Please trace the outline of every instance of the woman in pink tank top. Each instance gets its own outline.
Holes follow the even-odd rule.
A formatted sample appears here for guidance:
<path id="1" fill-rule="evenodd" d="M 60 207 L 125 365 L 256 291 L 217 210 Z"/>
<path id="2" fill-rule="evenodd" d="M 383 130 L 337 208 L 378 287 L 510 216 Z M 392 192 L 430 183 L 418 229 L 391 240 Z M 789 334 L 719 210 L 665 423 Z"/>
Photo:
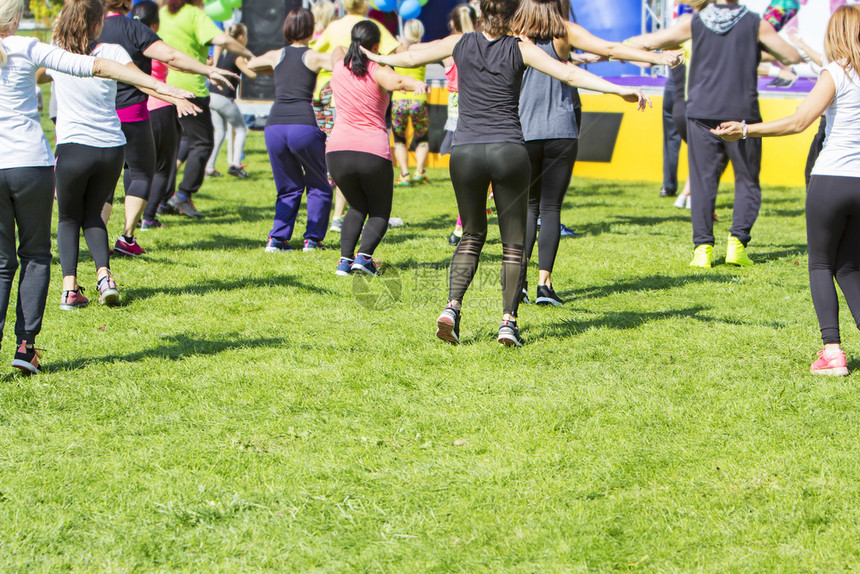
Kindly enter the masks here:
<path id="1" fill-rule="evenodd" d="M 358 22 L 353 28 L 349 50 L 344 54 L 342 47 L 334 53 L 335 63 L 331 84 L 337 104 L 335 124 L 326 146 L 326 160 L 331 176 L 346 198 L 350 208 L 344 219 L 341 235 L 341 256 L 336 273 L 343 276 L 356 272 L 377 276 L 378 271 L 373 259 L 374 252 L 387 231 L 393 196 L 393 171 L 386 116 L 391 91 L 398 90 L 425 93 L 430 90 L 425 83 L 398 74 L 389 68 L 370 62 L 361 51 L 362 47 L 376 54 L 380 41 L 380 30 L 372 21 Z M 361 244 L 356 255 L 359 236 Z"/>

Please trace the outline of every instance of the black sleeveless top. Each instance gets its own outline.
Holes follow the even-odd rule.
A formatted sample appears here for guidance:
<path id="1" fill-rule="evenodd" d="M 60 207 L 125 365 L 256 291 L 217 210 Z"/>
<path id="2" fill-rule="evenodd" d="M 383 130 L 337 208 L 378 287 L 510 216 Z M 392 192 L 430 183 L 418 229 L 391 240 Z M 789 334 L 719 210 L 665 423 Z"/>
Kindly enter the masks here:
<path id="1" fill-rule="evenodd" d="M 453 57 L 458 69 L 459 95 L 459 118 L 452 145 L 492 143 L 524 143 L 519 114 L 520 91 L 525 67 L 517 38 L 510 36 L 489 40 L 480 32 L 464 34 L 454 48 Z"/>
<path id="2" fill-rule="evenodd" d="M 687 116 L 696 119 L 761 121 L 758 99 L 758 78 L 757 69 L 761 59 L 758 37 L 760 17 L 752 12 L 748 11 L 725 33 L 717 33 L 704 24 L 701 13 L 694 15 L 691 25 L 694 50 L 688 70 Z M 729 11 L 747 9 L 742 6 L 711 5 L 705 10 L 722 12 L 721 19 L 725 20 L 731 15 Z"/>
<path id="3" fill-rule="evenodd" d="M 284 49 L 281 61 L 274 69 L 275 99 L 266 125 L 317 125 L 314 111 L 312 105 L 312 100 L 317 78 L 317 74 L 308 68 L 304 62 L 304 55 L 310 48 L 286 46 Z"/>
<path id="4" fill-rule="evenodd" d="M 240 75 L 241 72 L 236 64 L 237 56 L 224 50 L 220 55 L 217 64 L 218 68 Z M 230 87 L 226 87 L 219 85 L 210 85 L 210 91 L 230 99 L 235 99 L 237 95 L 237 89 L 239 85 L 239 80 L 230 78 Z"/>

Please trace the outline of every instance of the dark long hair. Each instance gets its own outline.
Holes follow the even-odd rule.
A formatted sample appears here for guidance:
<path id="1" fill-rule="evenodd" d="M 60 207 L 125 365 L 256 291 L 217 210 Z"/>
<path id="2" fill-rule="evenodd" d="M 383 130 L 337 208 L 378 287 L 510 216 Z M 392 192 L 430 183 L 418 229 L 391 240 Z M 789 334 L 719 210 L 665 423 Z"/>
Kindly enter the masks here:
<path id="1" fill-rule="evenodd" d="M 381 41 L 381 34 L 377 25 L 373 22 L 369 20 L 363 20 L 354 25 L 351 34 L 351 43 L 344 59 L 344 64 L 356 77 L 361 78 L 367 74 L 367 69 L 368 59 L 361 50 L 361 47 L 370 50 Z"/>
<path id="2" fill-rule="evenodd" d="M 480 0 L 481 15 L 479 20 L 479 24 L 481 31 L 496 37 L 507 35 L 510 31 L 510 25 L 519 4 L 519 0 Z"/>
<path id="3" fill-rule="evenodd" d="M 149 27 L 159 23 L 160 22 L 158 5 L 154 2 L 150 0 L 143 0 L 134 6 L 131 12 L 131 17 Z"/>
<path id="4" fill-rule="evenodd" d="M 194 5 L 198 5 L 201 3 L 196 0 L 166 0 L 165 5 L 167 7 L 170 14 L 174 14 L 178 13 L 181 8 L 187 4 Z"/>

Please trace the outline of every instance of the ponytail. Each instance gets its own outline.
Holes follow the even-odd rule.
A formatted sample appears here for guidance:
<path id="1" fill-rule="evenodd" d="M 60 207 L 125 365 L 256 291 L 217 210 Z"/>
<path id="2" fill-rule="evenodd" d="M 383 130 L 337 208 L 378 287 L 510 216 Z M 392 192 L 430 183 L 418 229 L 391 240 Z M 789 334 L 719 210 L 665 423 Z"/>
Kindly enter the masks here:
<path id="1" fill-rule="evenodd" d="M 100 0 L 66 0 L 64 5 L 54 25 L 54 41 L 57 46 L 72 53 L 86 55 L 90 53 L 90 43 L 95 38 L 90 38 L 91 31 L 103 21 L 105 13 L 104 6 Z"/>
<path id="2" fill-rule="evenodd" d="M 377 25 L 373 22 L 369 20 L 363 20 L 354 25 L 351 34 L 351 43 L 344 59 L 344 66 L 351 71 L 354 76 L 362 78 L 367 74 L 368 60 L 361 48 L 371 50 L 381 42 L 381 34 Z"/>
<path id="3" fill-rule="evenodd" d="M 474 7 L 469 4 L 460 4 L 453 9 L 449 16 L 449 21 L 454 31 L 458 33 L 467 33 L 474 32 L 476 28 L 476 24 L 478 17 Z"/>
<path id="4" fill-rule="evenodd" d="M 2 37 L 14 34 L 16 31 L 24 12 L 24 0 L 0 0 L 0 65 L 6 65 L 8 58 L 7 54 L 2 42 Z"/>

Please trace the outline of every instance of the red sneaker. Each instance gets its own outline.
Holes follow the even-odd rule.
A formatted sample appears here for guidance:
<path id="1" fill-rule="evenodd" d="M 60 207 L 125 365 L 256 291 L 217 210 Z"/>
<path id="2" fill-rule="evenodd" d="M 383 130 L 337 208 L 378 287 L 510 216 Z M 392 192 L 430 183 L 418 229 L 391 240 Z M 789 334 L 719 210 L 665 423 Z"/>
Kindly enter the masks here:
<path id="1" fill-rule="evenodd" d="M 133 237 L 131 242 L 127 242 L 121 237 L 115 242 L 114 252 L 122 255 L 131 256 L 139 256 L 144 254 L 147 252 L 140 246 Z"/>
<path id="2" fill-rule="evenodd" d="M 40 369 L 39 360 L 41 357 L 38 351 L 43 349 L 37 349 L 33 346 L 27 346 L 28 341 L 21 341 L 20 345 L 17 350 L 11 365 L 27 374 L 40 374 Z"/>
<path id="3" fill-rule="evenodd" d="M 69 311 L 78 309 L 87 306 L 89 302 L 88 298 L 83 295 L 83 287 L 79 287 L 75 290 L 66 290 L 62 293 L 60 306 L 60 310 Z"/>
<path id="4" fill-rule="evenodd" d="M 844 352 L 842 349 L 831 351 L 825 349 L 818 352 L 818 359 L 811 366 L 810 370 L 812 374 L 817 374 L 835 376 L 847 376 L 849 373 Z"/>

